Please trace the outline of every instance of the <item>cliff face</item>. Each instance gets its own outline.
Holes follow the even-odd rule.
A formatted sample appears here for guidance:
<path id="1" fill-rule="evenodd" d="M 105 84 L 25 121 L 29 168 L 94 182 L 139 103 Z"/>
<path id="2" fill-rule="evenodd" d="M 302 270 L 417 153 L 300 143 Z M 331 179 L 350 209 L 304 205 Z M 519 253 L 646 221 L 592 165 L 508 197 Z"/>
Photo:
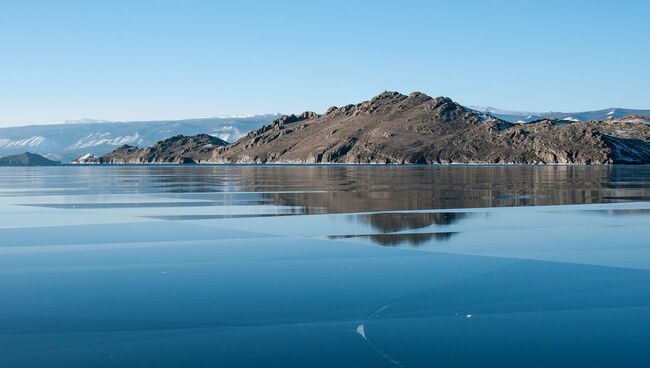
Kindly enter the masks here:
<path id="1" fill-rule="evenodd" d="M 269 125 L 252 132 L 231 145 L 208 142 L 209 136 L 174 137 L 143 150 L 130 147 L 123 147 L 101 158 L 100 162 L 115 163 L 165 162 L 228 163 L 392 163 L 409 164 L 456 163 L 585 164 L 650 163 L 650 120 L 641 116 L 631 116 L 614 120 L 583 122 L 559 120 L 542 120 L 524 124 L 513 124 L 464 107 L 445 97 L 433 98 L 418 92 L 406 96 L 395 92 L 385 92 L 367 101 L 358 104 L 330 108 L 323 116 L 308 111 L 300 115 L 283 116 Z"/>

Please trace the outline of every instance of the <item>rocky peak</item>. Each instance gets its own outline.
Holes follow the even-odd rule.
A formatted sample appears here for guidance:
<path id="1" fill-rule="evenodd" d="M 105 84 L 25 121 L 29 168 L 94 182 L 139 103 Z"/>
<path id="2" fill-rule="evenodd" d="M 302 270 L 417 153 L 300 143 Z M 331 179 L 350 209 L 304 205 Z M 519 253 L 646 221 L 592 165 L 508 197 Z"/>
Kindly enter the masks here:
<path id="1" fill-rule="evenodd" d="M 374 103 L 380 101 L 384 101 L 397 99 L 401 100 L 406 98 L 408 97 L 398 92 L 390 91 L 384 91 L 370 100 L 370 103 Z"/>
<path id="2" fill-rule="evenodd" d="M 271 126 L 274 128 L 278 128 L 284 126 L 284 125 L 302 121 L 317 118 L 320 116 L 315 113 L 310 111 L 306 111 L 299 115 L 292 114 L 290 115 L 284 115 L 277 119 L 272 122 Z"/>
<path id="3" fill-rule="evenodd" d="M 131 146 L 131 145 L 126 144 L 124 145 L 120 146 L 113 152 L 125 152 L 123 153 L 134 152 L 140 150 L 142 150 L 141 149 L 135 146 Z"/>
<path id="4" fill-rule="evenodd" d="M 350 104 L 339 108 L 335 106 L 330 107 L 324 115 L 328 117 L 352 117 L 364 114 L 376 114 L 385 113 L 395 109 L 403 110 L 407 108 L 415 106 L 432 99 L 425 94 L 418 92 L 414 92 L 407 96 L 398 92 L 384 91 L 371 99 L 357 104 Z"/>
<path id="5" fill-rule="evenodd" d="M 407 100 L 416 103 L 423 103 L 432 100 L 432 97 L 429 96 L 423 93 L 419 92 L 415 91 L 417 92 L 413 92 L 408 95 Z"/>
<path id="6" fill-rule="evenodd" d="M 430 100 L 432 100 L 432 104 L 434 108 L 437 108 L 444 105 L 456 105 L 461 106 L 456 103 L 450 98 L 445 96 L 440 96 L 433 99 Z"/>
<path id="7" fill-rule="evenodd" d="M 157 145 L 164 146 L 181 145 L 185 145 L 189 144 L 194 145 L 200 145 L 198 144 L 217 146 L 223 146 L 229 143 L 217 137 L 212 136 L 207 134 L 199 134 L 194 136 L 190 136 L 178 135 L 164 140 L 157 143 Z"/>

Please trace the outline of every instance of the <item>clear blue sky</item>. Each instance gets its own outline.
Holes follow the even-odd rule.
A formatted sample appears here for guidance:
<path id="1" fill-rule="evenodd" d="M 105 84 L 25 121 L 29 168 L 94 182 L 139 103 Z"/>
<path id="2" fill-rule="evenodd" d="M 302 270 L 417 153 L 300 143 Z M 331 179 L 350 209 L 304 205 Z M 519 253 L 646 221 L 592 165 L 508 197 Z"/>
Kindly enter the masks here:
<path id="1" fill-rule="evenodd" d="M 326 107 L 361 101 L 387 89 L 406 93 L 417 90 L 433 95 L 447 95 L 464 104 L 533 111 L 572 111 L 611 107 L 650 108 L 650 1 L 587 1 L 351 1 L 132 1 L 54 1 L 2 0 L 0 10 L 0 125 L 52 122 L 86 117 L 112 120 L 196 117 L 217 115 L 277 112 L 325 111 Z"/>

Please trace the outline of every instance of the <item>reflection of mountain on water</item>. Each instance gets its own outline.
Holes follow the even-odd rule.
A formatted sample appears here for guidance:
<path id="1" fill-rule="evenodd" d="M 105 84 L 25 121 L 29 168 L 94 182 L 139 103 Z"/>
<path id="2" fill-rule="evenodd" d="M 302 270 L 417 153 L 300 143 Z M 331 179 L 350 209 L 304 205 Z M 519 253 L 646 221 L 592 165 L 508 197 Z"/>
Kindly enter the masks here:
<path id="1" fill-rule="evenodd" d="M 103 175 L 88 175 L 83 184 L 84 190 L 96 193 L 107 192 L 117 187 L 130 191 L 146 193 L 153 190 L 178 195 L 204 193 L 203 199 L 212 200 L 253 201 L 270 204 L 305 207 L 307 213 L 346 213 L 359 212 L 473 208 L 488 207 L 556 205 L 650 200 L 650 166 L 278 166 L 181 166 L 165 167 L 149 166 L 102 168 L 75 168 L 79 170 L 100 170 Z"/>
<path id="2" fill-rule="evenodd" d="M 444 212 L 438 213 L 386 213 L 364 214 L 356 215 L 356 220 L 370 225 L 374 228 L 384 233 L 389 233 L 426 227 L 433 225 L 449 225 L 455 223 L 469 215 L 468 213 Z"/>
<path id="3" fill-rule="evenodd" d="M 443 241 L 447 240 L 457 233 L 454 232 L 439 232 L 435 233 L 430 233 L 382 234 L 347 235 L 341 236 L 329 236 L 330 239 L 362 238 L 368 239 L 374 243 L 383 246 L 399 246 L 407 244 L 414 246 L 418 246 L 431 241 Z"/>
<path id="4" fill-rule="evenodd" d="M 606 210 L 591 210 L 588 212 L 609 216 L 635 216 L 646 215 L 646 216 L 650 214 L 650 209 L 608 209 Z"/>
<path id="5" fill-rule="evenodd" d="M 263 187 L 265 191 L 277 190 L 278 192 L 266 194 L 271 202 L 281 205 L 303 206 L 316 212 L 337 213 L 439 209 L 580 204 L 603 203 L 650 199 L 650 166 L 628 167 L 562 166 L 391 166 L 343 166 L 329 167 L 307 166 L 291 167 L 259 167 L 249 168 L 239 185 L 258 191 Z"/>
<path id="6" fill-rule="evenodd" d="M 430 241 L 443 241 L 448 239 L 456 233 L 449 232 L 397 233 L 394 232 L 424 228 L 434 225 L 444 227 L 455 223 L 469 216 L 469 213 L 453 212 L 439 212 L 437 213 L 374 213 L 354 215 L 353 217 L 356 221 L 367 224 L 381 232 L 380 234 L 346 235 L 335 236 L 329 237 L 334 239 L 349 238 L 363 238 L 368 239 L 374 243 L 384 246 L 397 246 L 405 244 L 417 246 Z"/>

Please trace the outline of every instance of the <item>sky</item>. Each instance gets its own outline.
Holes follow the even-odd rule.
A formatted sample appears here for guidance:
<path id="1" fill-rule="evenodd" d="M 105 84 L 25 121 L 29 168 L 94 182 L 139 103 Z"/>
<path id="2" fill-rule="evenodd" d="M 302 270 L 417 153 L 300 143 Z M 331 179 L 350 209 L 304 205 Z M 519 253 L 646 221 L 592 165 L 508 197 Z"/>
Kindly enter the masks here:
<path id="1" fill-rule="evenodd" d="M 504 109 L 528 111 L 579 111 L 613 107 L 650 108 L 650 21 L 650 2 L 646 0 L 608 1 L 591 0 L 495 1 L 462 0 L 446 1 L 334 1 L 234 1 L 162 0 L 60 1 L 0 0 L 0 126 L 47 123 L 84 118 L 112 120 L 174 119 L 238 114 L 323 112 L 330 106 L 361 102 L 387 89 L 407 93 L 418 90 L 433 96 L 448 96 L 464 105 L 487 105 Z"/>

